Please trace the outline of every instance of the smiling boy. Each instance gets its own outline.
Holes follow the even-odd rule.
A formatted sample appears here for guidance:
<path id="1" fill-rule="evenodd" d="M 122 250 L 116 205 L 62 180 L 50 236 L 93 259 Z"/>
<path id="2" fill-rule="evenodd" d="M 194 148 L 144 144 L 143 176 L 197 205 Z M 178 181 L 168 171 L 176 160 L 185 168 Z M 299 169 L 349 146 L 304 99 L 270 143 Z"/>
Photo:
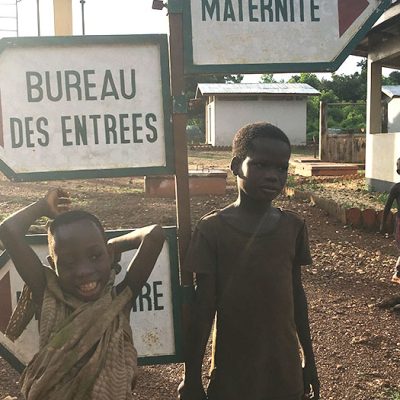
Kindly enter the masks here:
<path id="1" fill-rule="evenodd" d="M 196 294 L 186 352 L 185 377 L 178 390 L 181 400 L 301 400 L 305 398 L 319 399 L 319 384 L 310 335 L 306 299 L 301 280 L 301 265 L 311 264 L 305 221 L 295 213 L 273 207 L 271 203 L 285 187 L 291 150 L 288 138 L 280 129 L 268 123 L 256 123 L 241 128 L 234 137 L 231 169 L 237 180 L 238 196 L 236 201 L 225 208 L 206 215 L 198 224 L 194 233 L 185 263 L 188 270 L 194 272 L 196 277 Z M 201 376 L 203 357 L 215 314 L 216 320 L 210 381 L 206 394 L 203 388 Z M 299 349 L 299 340 L 304 353 L 305 363 L 303 369 Z"/>
<path id="2" fill-rule="evenodd" d="M 98 219 L 92 214 L 77 210 L 65 212 L 69 207 L 70 201 L 67 193 L 60 189 L 53 189 L 42 199 L 8 217 L 0 226 L 0 237 L 18 272 L 26 284 L 20 301 L 7 329 L 7 335 L 14 340 L 20 335 L 35 311 L 39 312 L 39 326 L 40 338 L 39 351 L 28 365 L 21 378 L 22 392 L 26 400 L 132 400 L 132 389 L 136 379 L 136 351 L 133 345 L 129 317 L 132 304 L 150 275 L 164 242 L 164 235 L 161 227 L 155 225 L 139 229 L 106 242 L 104 230 Z M 25 235 L 32 223 L 42 216 L 55 218 L 48 230 L 49 253 L 48 260 L 51 268 L 43 266 L 39 258 L 25 240 Z M 116 265 L 121 253 L 130 249 L 138 249 L 128 268 L 127 274 L 122 282 L 114 287 Z"/>

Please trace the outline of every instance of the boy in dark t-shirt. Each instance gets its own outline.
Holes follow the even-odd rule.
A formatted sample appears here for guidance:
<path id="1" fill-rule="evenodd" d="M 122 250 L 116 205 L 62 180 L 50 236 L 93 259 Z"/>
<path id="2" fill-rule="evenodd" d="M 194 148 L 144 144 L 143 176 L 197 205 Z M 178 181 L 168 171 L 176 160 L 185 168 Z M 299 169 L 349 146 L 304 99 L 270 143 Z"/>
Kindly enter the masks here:
<path id="1" fill-rule="evenodd" d="M 271 203 L 281 192 L 286 182 L 290 151 L 290 143 L 286 135 L 278 128 L 268 123 L 256 123 L 241 128 L 234 137 L 231 170 L 237 179 L 238 197 L 234 203 L 221 210 L 206 215 L 198 224 L 194 233 L 185 263 L 188 270 L 196 273 L 196 294 L 186 352 L 185 377 L 178 390 L 180 400 L 301 400 L 305 398 L 319 399 L 319 382 L 311 342 L 306 299 L 301 280 L 301 265 L 311 264 L 306 225 L 304 220 L 295 213 L 274 208 Z M 201 379 L 202 361 L 215 314 L 216 320 L 211 377 L 206 396 Z M 304 354 L 304 367 L 299 352 L 299 341 Z"/>

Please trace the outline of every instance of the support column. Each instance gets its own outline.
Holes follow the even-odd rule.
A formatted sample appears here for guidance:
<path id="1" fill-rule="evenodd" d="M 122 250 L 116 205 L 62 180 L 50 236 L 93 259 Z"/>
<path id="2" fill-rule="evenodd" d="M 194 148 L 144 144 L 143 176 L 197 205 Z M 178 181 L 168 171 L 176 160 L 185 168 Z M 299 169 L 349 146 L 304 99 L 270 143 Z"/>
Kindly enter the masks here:
<path id="1" fill-rule="evenodd" d="M 327 119 L 327 110 L 328 108 L 326 103 L 322 101 L 320 103 L 320 107 L 319 140 L 319 159 L 322 161 L 327 161 L 327 157 L 328 131 L 327 126 L 328 128 Z"/>
<path id="2" fill-rule="evenodd" d="M 365 172 L 365 176 L 369 185 L 371 185 L 370 180 L 376 176 L 376 172 L 374 169 L 374 157 L 375 153 L 374 144 L 374 134 L 381 133 L 381 85 L 382 67 L 379 62 L 373 62 L 369 56 L 368 61 L 367 98 L 367 110 L 366 133 L 366 151 Z M 379 152 L 375 155 L 379 157 Z"/>
<path id="3" fill-rule="evenodd" d="M 382 86 L 381 88 L 382 67 L 379 62 L 374 62 L 368 57 L 368 71 L 367 94 L 367 121 L 366 128 L 367 134 L 381 133 L 381 94 Z"/>
<path id="4" fill-rule="evenodd" d="M 55 36 L 72 36 L 72 0 L 53 0 L 54 16 L 54 26 Z"/>

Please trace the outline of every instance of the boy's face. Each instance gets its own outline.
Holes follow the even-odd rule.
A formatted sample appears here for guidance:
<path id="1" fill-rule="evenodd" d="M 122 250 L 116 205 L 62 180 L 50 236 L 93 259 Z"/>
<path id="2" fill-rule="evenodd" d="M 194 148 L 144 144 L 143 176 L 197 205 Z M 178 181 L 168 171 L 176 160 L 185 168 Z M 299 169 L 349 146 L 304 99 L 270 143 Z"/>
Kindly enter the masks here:
<path id="1" fill-rule="evenodd" d="M 270 202 L 278 196 L 286 184 L 290 154 L 290 149 L 289 145 L 277 139 L 265 138 L 255 138 L 252 143 L 254 148 L 241 163 L 234 159 L 232 162 L 232 171 L 237 175 L 238 189 L 254 200 L 265 202 Z"/>
<path id="2" fill-rule="evenodd" d="M 101 295 L 105 286 L 109 279 L 111 267 L 111 256 L 105 243 L 104 238 L 100 230 L 92 221 L 83 219 L 66 224 L 57 228 L 54 235 L 54 244 L 53 255 L 49 261 L 55 269 L 59 277 L 60 285 L 64 291 L 69 293 L 82 301 L 92 301 L 98 299 Z"/>

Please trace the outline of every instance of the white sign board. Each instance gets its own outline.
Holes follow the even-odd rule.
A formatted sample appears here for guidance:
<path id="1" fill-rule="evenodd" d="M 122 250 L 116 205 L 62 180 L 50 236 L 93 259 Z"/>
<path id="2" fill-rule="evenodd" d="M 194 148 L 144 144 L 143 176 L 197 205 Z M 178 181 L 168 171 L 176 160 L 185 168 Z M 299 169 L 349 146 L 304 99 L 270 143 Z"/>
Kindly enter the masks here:
<path id="1" fill-rule="evenodd" d="M 171 168 L 170 149 L 172 145 L 169 109 L 168 103 L 170 99 L 167 42 L 165 35 L 139 35 L 135 36 L 95 37 L 2 39 L 0 59 L 1 122 L 0 143 L 0 168 L 11 178 L 23 180 L 139 175 L 164 172 Z"/>
<path id="2" fill-rule="evenodd" d="M 336 70 L 391 2 L 389 0 L 188 0 L 185 9 L 186 37 L 185 50 L 186 68 L 187 72 L 230 72 L 234 73 L 245 72 L 287 72 Z"/>
<path id="3" fill-rule="evenodd" d="M 178 269 L 176 251 L 175 229 L 166 229 L 167 239 L 154 268 L 149 278 L 137 299 L 131 313 L 131 324 L 135 347 L 138 353 L 141 364 L 172 362 L 180 362 L 179 323 L 179 296 Z M 15 357 L 21 363 L 26 365 L 37 351 L 39 342 L 38 321 L 33 319 L 20 337 L 14 343 L 4 335 L 0 323 L 0 346 Z M 23 287 L 23 282 L 16 270 L 11 260 L 7 257 L 5 262 L 0 265 L 0 287 L 6 292 L 10 293 L 10 302 L 4 300 L 0 304 L 0 322 L 10 318 L 11 310 L 16 306 L 18 297 Z M 41 243 L 31 244 L 34 250 L 45 265 L 48 252 L 46 240 L 46 235 L 39 235 L 33 238 L 37 242 L 39 237 Z M 130 251 L 122 254 L 121 264 L 122 270 L 117 276 L 116 284 L 124 278 L 128 264 L 134 255 L 135 251 Z M 112 235 L 117 236 L 123 232 L 113 231 Z"/>

